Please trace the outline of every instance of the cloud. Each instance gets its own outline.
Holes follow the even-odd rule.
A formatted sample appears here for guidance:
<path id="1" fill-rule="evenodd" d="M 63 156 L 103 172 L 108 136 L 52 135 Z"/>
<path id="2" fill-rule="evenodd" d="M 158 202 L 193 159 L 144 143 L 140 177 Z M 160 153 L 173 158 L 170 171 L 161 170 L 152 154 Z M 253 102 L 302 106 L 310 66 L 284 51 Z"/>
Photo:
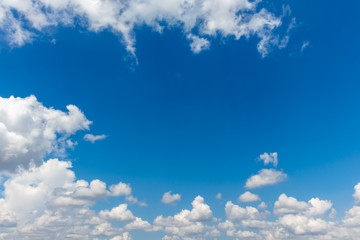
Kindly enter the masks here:
<path id="1" fill-rule="evenodd" d="M 219 193 L 216 195 L 216 199 L 220 199 L 218 200 L 222 199 L 222 195 L 223 194 Z"/>
<path id="2" fill-rule="evenodd" d="M 147 206 L 147 203 L 145 202 L 140 201 L 135 197 L 131 195 L 130 195 L 126 197 L 126 201 L 127 201 L 131 204 L 136 204 L 143 207 Z"/>
<path id="3" fill-rule="evenodd" d="M 264 163 L 264 165 L 269 165 L 267 164 L 272 163 L 274 167 L 277 167 L 278 163 L 278 156 L 277 152 L 271 153 L 269 154 L 265 152 L 263 155 L 262 153 L 258 159 L 259 161 L 263 161 Z"/>
<path id="4" fill-rule="evenodd" d="M 84 137 L 85 140 L 91 142 L 91 143 L 95 143 L 97 141 L 105 139 L 107 136 L 103 134 L 101 135 L 86 134 Z"/>
<path id="5" fill-rule="evenodd" d="M 82 239 L 86 236 L 107 234 L 112 235 L 121 232 L 121 229 L 111 227 L 111 223 L 107 221 L 132 221 L 137 219 L 127 208 L 127 204 L 122 204 L 110 210 L 101 210 L 98 215 L 89 208 L 95 204 L 97 200 L 109 196 L 115 196 L 120 194 L 117 190 L 114 195 L 106 188 L 106 184 L 99 180 L 93 180 L 90 184 L 83 180 L 76 180 L 75 174 L 71 169 L 71 162 L 54 159 L 49 159 L 39 166 L 33 166 L 26 170 L 24 169 L 16 173 L 9 175 L 7 180 L 3 183 L 3 198 L 0 198 L 0 225 L 8 227 L 2 230 L 11 239 L 22 239 L 29 237 L 36 239 L 41 239 L 53 236 L 53 238 L 71 238 L 66 236 L 74 234 L 74 239 Z M 125 184 L 117 184 L 110 188 L 115 190 L 119 186 L 129 186 Z M 131 193 L 128 189 L 125 194 Z"/>
<path id="6" fill-rule="evenodd" d="M 285 15 L 277 16 L 266 9 L 258 6 L 260 1 L 238 0 L 229 0 L 225 2 L 221 0 L 171 0 L 167 1 L 157 0 L 142 0 L 126 1 L 108 0 L 104 1 L 90 0 L 65 0 L 61 1 L 35 0 L 19 0 L 15 1 L 1 1 L 0 6 L 0 32 L 9 44 L 16 46 L 20 46 L 32 41 L 52 28 L 60 26 L 73 26 L 79 23 L 89 31 L 98 32 L 107 29 L 120 36 L 128 52 L 135 55 L 135 33 L 134 29 L 145 25 L 160 33 L 166 28 L 180 28 L 190 41 L 190 48 L 195 54 L 210 47 L 209 39 L 219 36 L 224 38 L 229 37 L 237 40 L 243 37 L 255 36 L 260 39 L 258 50 L 264 56 L 274 47 L 282 47 L 283 43 L 279 40 L 279 35 L 275 31 L 282 23 L 282 19 Z"/>
<path id="7" fill-rule="evenodd" d="M 279 195 L 279 199 L 275 202 L 274 207 L 274 214 L 301 214 L 299 213 L 309 216 L 315 216 L 322 215 L 326 212 L 331 209 L 332 205 L 331 201 L 325 200 L 321 200 L 318 198 L 314 198 L 310 199 L 307 203 L 305 202 L 299 201 L 296 199 L 292 197 L 288 197 L 284 194 Z"/>
<path id="8" fill-rule="evenodd" d="M 227 219 L 231 220 L 232 221 L 236 220 L 251 219 L 261 219 L 262 217 L 262 215 L 260 213 L 256 208 L 248 206 L 244 208 L 241 207 L 232 203 L 231 201 L 230 201 L 226 203 L 225 210 L 226 215 Z"/>
<path id="9" fill-rule="evenodd" d="M 307 216 L 295 215 L 285 215 L 279 219 L 279 223 L 285 227 L 289 229 L 295 234 L 298 235 L 318 233 L 325 232 L 330 226 L 330 224 L 323 220 L 318 218 L 317 219 L 311 218 L 305 217 Z"/>
<path id="10" fill-rule="evenodd" d="M 360 204 L 360 183 L 358 183 L 354 188 L 355 191 L 353 195 L 354 198 L 356 203 L 359 204 Z"/>
<path id="11" fill-rule="evenodd" d="M 255 188 L 269 185 L 273 185 L 280 182 L 284 181 L 287 177 L 287 175 L 281 171 L 278 171 L 274 169 L 263 169 L 259 171 L 257 175 L 254 175 L 247 179 L 246 183 L 245 188 Z"/>
<path id="12" fill-rule="evenodd" d="M 304 41 L 301 47 L 301 52 L 303 52 L 310 44 L 310 42 L 309 41 L 305 41 L 305 43 Z"/>
<path id="13" fill-rule="evenodd" d="M 265 202 L 261 202 L 258 206 L 258 209 L 263 209 L 267 208 L 267 204 Z"/>
<path id="14" fill-rule="evenodd" d="M 112 208 L 109 212 L 108 210 L 104 210 L 100 211 L 99 215 L 100 217 L 108 220 L 125 221 L 130 221 L 135 219 L 134 215 L 132 214 L 130 210 L 127 209 L 128 205 L 126 204 L 120 204 L 119 206 Z"/>
<path id="15" fill-rule="evenodd" d="M 180 201 L 181 197 L 181 195 L 179 194 L 171 194 L 171 191 L 167 192 L 163 194 L 161 202 L 165 204 L 171 204 L 175 202 L 176 201 Z"/>
<path id="16" fill-rule="evenodd" d="M 62 156 L 66 148 L 74 146 L 69 141 L 69 137 L 80 130 L 88 130 L 91 123 L 79 109 L 73 105 L 69 105 L 66 107 L 69 112 L 65 112 L 46 107 L 33 96 L 22 98 L 16 98 L 11 96 L 10 98 L 0 98 L 0 171 L 5 172 L 14 172 L 18 167 L 27 168 L 32 164 L 40 165 L 46 155 L 51 154 L 54 156 Z"/>
<path id="17" fill-rule="evenodd" d="M 165 232 L 168 234 L 165 239 L 176 239 L 179 237 L 184 237 L 192 235 L 198 235 L 202 233 L 206 235 L 206 230 L 210 229 L 203 223 L 215 221 L 214 220 L 210 206 L 204 203 L 204 197 L 198 196 L 192 201 L 192 210 L 183 210 L 179 213 L 173 216 L 169 216 L 165 218 L 161 215 L 157 217 L 154 221 L 154 226 L 164 227 Z"/>
<path id="18" fill-rule="evenodd" d="M 132 240 L 132 238 L 129 232 L 124 232 L 122 235 L 116 236 L 110 239 L 111 240 Z"/>
<path id="19" fill-rule="evenodd" d="M 241 195 L 240 195 L 238 200 L 242 202 L 252 202 L 259 201 L 261 200 L 259 196 L 248 191 L 246 192 Z"/>

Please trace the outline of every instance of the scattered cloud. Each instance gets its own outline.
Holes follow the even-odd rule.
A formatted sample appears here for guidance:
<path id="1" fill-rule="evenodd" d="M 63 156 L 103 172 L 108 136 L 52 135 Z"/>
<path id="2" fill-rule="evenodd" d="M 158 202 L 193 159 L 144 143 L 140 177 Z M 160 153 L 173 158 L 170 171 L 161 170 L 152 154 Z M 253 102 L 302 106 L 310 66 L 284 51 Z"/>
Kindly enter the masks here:
<path id="1" fill-rule="evenodd" d="M 309 41 L 305 41 L 305 43 L 304 41 L 301 47 L 301 52 L 303 52 L 310 44 L 310 42 Z"/>
<path id="2" fill-rule="evenodd" d="M 240 195 L 238 200 L 242 202 L 252 202 L 259 201 L 261 200 L 259 196 L 248 191 L 246 192 L 241 195 Z"/>
<path id="3" fill-rule="evenodd" d="M 287 175 L 281 171 L 278 171 L 274 169 L 263 169 L 258 172 L 258 174 L 251 176 L 246 182 L 245 188 L 255 188 L 269 185 L 273 185 L 280 182 L 284 181 L 287 177 Z"/>
<path id="4" fill-rule="evenodd" d="M 221 0 L 170 0 L 165 2 L 160 0 L 144 0 L 126 1 L 108 0 L 104 1 L 90 0 L 81 1 L 77 0 L 51 1 L 45 0 L 19 0 L 15 1 L 2 1 L 0 5 L 0 33 L 7 42 L 14 46 L 21 46 L 37 38 L 52 28 L 63 26 L 73 26 L 79 23 L 89 31 L 98 32 L 107 29 L 120 36 L 128 52 L 135 56 L 135 27 L 148 26 L 160 34 L 164 28 L 180 28 L 190 41 L 190 48 L 194 53 L 198 53 L 210 47 L 209 39 L 219 36 L 224 38 L 231 37 L 237 40 L 243 37 L 255 36 L 260 39 L 258 50 L 264 57 L 272 47 L 283 48 L 284 42 L 276 31 L 283 23 L 282 18 L 286 17 L 290 11 L 286 9 L 286 14 L 277 16 L 266 9 L 258 6 L 260 1 L 238 0 L 229 0 L 225 3 Z M 284 40 L 288 38 L 288 30 L 285 34 Z"/>
<path id="5" fill-rule="evenodd" d="M 105 139 L 107 136 L 103 134 L 101 135 L 86 134 L 84 137 L 85 140 L 91 142 L 91 143 L 95 143 L 97 141 Z"/>
<path id="6" fill-rule="evenodd" d="M 216 199 L 220 199 L 218 200 L 222 199 L 222 195 L 223 194 L 219 193 L 216 195 Z"/>
<path id="7" fill-rule="evenodd" d="M 268 165 L 268 164 L 272 163 L 274 167 L 277 167 L 278 163 L 278 156 L 277 152 L 271 153 L 270 154 L 265 152 L 263 155 L 262 153 L 258 159 L 259 161 L 263 161 L 264 163 L 264 165 Z"/>
<path id="8" fill-rule="evenodd" d="M 274 214 L 280 215 L 283 214 L 301 214 L 299 213 L 309 216 L 315 216 L 322 215 L 333 207 L 331 201 L 325 200 L 321 200 L 318 198 L 313 198 L 306 202 L 299 201 L 293 197 L 289 197 L 284 194 L 279 195 L 279 199 L 275 202 L 274 207 Z"/>
<path id="9" fill-rule="evenodd" d="M 168 192 L 167 192 L 163 194 L 161 202 L 165 204 L 172 204 L 176 201 L 180 201 L 181 197 L 181 195 L 179 194 L 171 194 L 171 191 L 170 191 Z"/>
<path id="10" fill-rule="evenodd" d="M 66 107 L 69 112 L 65 112 L 46 107 L 33 96 L 22 98 L 16 98 L 12 96 L 9 98 L 0 98 L 0 172 L 13 172 L 20 167 L 27 169 L 32 163 L 38 166 L 43 163 L 43 158 L 50 153 L 54 156 L 61 156 L 65 153 L 65 149 L 77 145 L 68 139 L 79 130 L 88 130 L 91 123 L 79 109 L 73 105 L 69 105 Z"/>

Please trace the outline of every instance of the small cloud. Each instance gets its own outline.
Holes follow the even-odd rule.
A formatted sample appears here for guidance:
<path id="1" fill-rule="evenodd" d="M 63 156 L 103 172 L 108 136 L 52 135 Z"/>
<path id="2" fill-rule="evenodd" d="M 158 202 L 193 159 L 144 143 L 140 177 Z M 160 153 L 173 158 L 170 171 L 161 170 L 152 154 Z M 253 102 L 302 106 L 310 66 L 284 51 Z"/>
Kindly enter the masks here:
<path id="1" fill-rule="evenodd" d="M 222 195 L 223 194 L 219 193 L 216 195 L 216 199 L 220 199 L 218 200 L 222 199 Z"/>
<path id="2" fill-rule="evenodd" d="M 330 218 L 328 219 L 333 219 L 337 217 L 337 212 L 333 207 L 330 212 L 328 217 Z"/>
<path id="3" fill-rule="evenodd" d="M 261 202 L 258 206 L 259 209 L 263 209 L 267 208 L 267 206 L 265 202 Z"/>
<path id="4" fill-rule="evenodd" d="M 306 48 L 310 45 L 310 42 L 309 41 L 305 41 L 305 43 L 304 41 L 301 47 L 301 51 L 302 53 L 305 49 Z"/>
<path id="5" fill-rule="evenodd" d="M 242 202 L 252 202 L 259 201 L 261 200 L 259 196 L 248 191 L 246 192 L 241 195 L 240 195 L 238 200 Z"/>
<path id="6" fill-rule="evenodd" d="M 136 204 L 142 207 L 148 206 L 147 205 L 147 203 L 139 201 L 137 198 L 131 195 L 130 195 L 126 197 L 126 201 L 127 201 L 131 204 Z"/>
<path id="7" fill-rule="evenodd" d="M 161 202 L 165 204 L 172 204 L 176 201 L 180 201 L 181 197 L 181 195 L 179 194 L 171 194 L 171 191 L 170 191 L 168 192 L 167 192 L 163 194 Z"/>
<path id="8" fill-rule="evenodd" d="M 282 171 L 278 171 L 274 169 L 263 169 L 258 172 L 258 174 L 251 176 L 246 182 L 245 188 L 255 188 L 264 186 L 269 185 L 273 185 L 280 182 L 284 181 L 287 177 L 287 174 L 283 173 Z"/>
<path id="9" fill-rule="evenodd" d="M 264 165 L 269 165 L 267 164 L 272 163 L 274 167 L 277 167 L 278 163 L 278 153 L 276 152 L 270 153 L 270 154 L 266 152 L 263 155 L 262 153 L 258 159 L 259 161 L 263 161 L 264 163 Z"/>
<path id="10" fill-rule="evenodd" d="M 97 141 L 102 140 L 106 138 L 107 138 L 107 136 L 103 134 L 101 135 L 86 134 L 84 137 L 85 140 L 91 142 L 91 143 L 95 143 Z"/>
<path id="11" fill-rule="evenodd" d="M 186 37 L 191 40 L 190 49 L 191 47 L 192 52 L 197 54 L 204 50 L 206 50 L 210 48 L 210 43 L 207 39 L 196 36 L 192 34 L 190 34 Z"/>

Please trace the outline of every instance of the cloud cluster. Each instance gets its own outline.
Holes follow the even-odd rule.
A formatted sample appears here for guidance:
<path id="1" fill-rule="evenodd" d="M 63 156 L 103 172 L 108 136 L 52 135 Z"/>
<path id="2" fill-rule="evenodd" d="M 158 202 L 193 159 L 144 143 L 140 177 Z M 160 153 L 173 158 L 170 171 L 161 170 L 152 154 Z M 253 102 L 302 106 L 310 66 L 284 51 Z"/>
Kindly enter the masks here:
<path id="1" fill-rule="evenodd" d="M 32 96 L 27 98 L 1 98 L 0 111 L 0 124 L 3 130 L 0 153 L 2 163 L 11 160 L 13 167 L 2 173 L 0 205 L 0 239 L 93 239 L 132 240 L 131 231 L 144 231 L 146 236 L 147 232 L 160 231 L 164 240 L 173 240 L 228 239 L 284 240 L 288 239 L 301 240 L 311 239 L 316 240 L 334 240 L 338 239 L 353 240 L 360 238 L 360 182 L 354 188 L 354 206 L 344 212 L 344 216 L 337 219 L 337 213 L 330 200 L 324 200 L 314 197 L 307 201 L 302 201 L 282 193 L 275 202 L 266 204 L 262 202 L 256 207 L 256 202 L 261 201 L 260 195 L 247 191 L 239 196 L 240 205 L 228 200 L 222 210 L 226 214 L 224 219 L 216 217 L 212 209 L 202 196 L 195 197 L 189 209 L 184 209 L 173 215 L 164 217 L 160 208 L 158 216 L 153 219 L 144 219 L 133 214 L 131 204 L 147 205 L 133 196 L 133 190 L 129 184 L 121 182 L 109 185 L 98 179 L 88 181 L 76 178 L 71 162 L 57 159 L 45 159 L 48 152 L 64 152 L 70 136 L 80 130 L 89 128 L 90 122 L 77 107 L 70 105 L 67 112 L 45 107 Z M 247 182 L 247 187 L 262 187 L 280 182 L 276 176 L 284 176 L 284 172 L 273 169 L 261 169 L 258 174 L 250 177 Z M 95 203 L 108 198 L 115 198 L 121 202 L 107 209 L 94 210 Z M 163 195 L 162 202 L 168 204 L 180 200 L 181 194 L 172 194 L 170 190 Z M 275 163 L 264 156 L 264 161 Z M 16 141 L 20 144 L 18 148 L 14 148 Z M 39 149 L 31 148 L 40 144 Z M 216 198 L 221 199 L 221 194 Z"/>
<path id="2" fill-rule="evenodd" d="M 69 137 L 80 130 L 88 130 L 91 123 L 79 109 L 73 105 L 66 106 L 68 113 L 43 106 L 34 96 L 23 98 L 16 98 L 11 96 L 10 98 L 0 98 L 0 171 L 15 171 L 17 167 L 27 168 L 32 164 L 38 165 L 42 163 L 44 157 L 48 154 L 53 153 L 60 154 L 64 152 L 66 148 L 74 146 L 74 144 Z"/>
<path id="3" fill-rule="evenodd" d="M 91 31 L 97 32 L 107 29 L 120 36 L 127 49 L 131 54 L 135 54 L 135 28 L 143 25 L 151 27 L 155 31 L 162 33 L 164 28 L 176 27 L 181 29 L 190 43 L 190 47 L 193 52 L 197 53 L 209 48 L 211 39 L 218 36 L 239 39 L 243 37 L 257 36 L 260 40 L 257 48 L 263 57 L 274 47 L 283 48 L 288 42 L 288 30 L 282 38 L 275 31 L 282 23 L 282 16 L 276 16 L 264 8 L 259 7 L 260 1 L 238 0 L 169 0 L 165 1 L 159 0 L 63 0 L 5 0 L 0 2 L 0 31 L 3 36 L 10 44 L 20 46 L 30 41 L 54 27 L 61 26 L 70 26 L 79 24 Z"/>

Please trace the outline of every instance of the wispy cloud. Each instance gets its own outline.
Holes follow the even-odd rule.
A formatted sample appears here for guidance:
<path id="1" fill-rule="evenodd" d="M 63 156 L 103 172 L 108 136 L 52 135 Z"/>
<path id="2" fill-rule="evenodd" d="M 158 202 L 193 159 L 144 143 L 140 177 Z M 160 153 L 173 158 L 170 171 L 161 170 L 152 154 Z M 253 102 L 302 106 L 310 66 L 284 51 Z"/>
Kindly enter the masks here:
<path id="1" fill-rule="evenodd" d="M 101 135 L 86 134 L 84 137 L 85 140 L 91 142 L 91 143 L 95 143 L 97 141 L 102 140 L 106 138 L 107 138 L 107 136 L 103 134 Z"/>
<path id="2" fill-rule="evenodd" d="M 107 29 L 120 36 L 128 52 L 135 56 L 135 45 L 136 41 L 134 28 L 143 25 L 150 26 L 153 30 L 161 33 L 164 28 L 173 27 L 180 28 L 190 41 L 190 48 L 196 54 L 210 47 L 209 39 L 217 36 L 238 38 L 255 36 L 261 39 L 257 49 L 264 57 L 273 46 L 284 47 L 284 41 L 278 41 L 279 36 L 273 32 L 282 24 L 282 16 L 277 16 L 264 8 L 259 9 L 258 5 L 260 1 L 238 0 L 229 0 L 225 2 L 221 0 L 170 0 L 166 1 L 158 0 L 139 0 L 129 1 L 107 0 L 103 1 L 93 0 L 67 0 L 59 1 L 37 0 L 19 0 L 15 1 L 1 1 L 0 6 L 0 32 L 10 45 L 21 46 L 45 33 L 47 29 L 62 26 L 72 26 L 79 23 L 90 31 L 97 32 Z"/>

